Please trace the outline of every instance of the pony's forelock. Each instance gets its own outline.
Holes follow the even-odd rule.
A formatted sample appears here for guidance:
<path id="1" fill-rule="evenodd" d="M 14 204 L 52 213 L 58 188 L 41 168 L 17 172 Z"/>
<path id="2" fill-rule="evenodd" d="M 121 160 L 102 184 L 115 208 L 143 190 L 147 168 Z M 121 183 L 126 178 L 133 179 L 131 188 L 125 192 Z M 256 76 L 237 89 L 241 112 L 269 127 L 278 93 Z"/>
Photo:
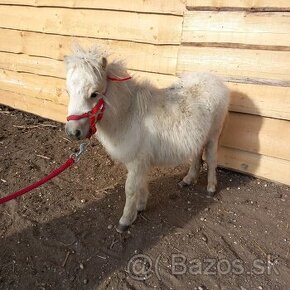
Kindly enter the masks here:
<path id="1" fill-rule="evenodd" d="M 85 49 L 76 42 L 72 44 L 72 54 L 68 56 L 65 57 L 65 62 L 67 69 L 68 70 L 72 68 L 76 68 L 77 67 L 87 71 L 89 71 L 92 76 L 96 74 L 100 77 L 102 75 L 101 66 L 103 58 L 107 58 L 108 54 L 104 48 L 100 46 L 93 46 L 88 49 Z"/>

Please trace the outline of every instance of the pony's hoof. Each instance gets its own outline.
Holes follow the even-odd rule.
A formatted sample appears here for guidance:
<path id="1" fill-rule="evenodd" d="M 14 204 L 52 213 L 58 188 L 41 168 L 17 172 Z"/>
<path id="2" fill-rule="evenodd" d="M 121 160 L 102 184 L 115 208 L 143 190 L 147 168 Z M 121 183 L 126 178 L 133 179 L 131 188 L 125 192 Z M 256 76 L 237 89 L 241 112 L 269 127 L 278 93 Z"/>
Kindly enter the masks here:
<path id="1" fill-rule="evenodd" d="M 207 189 L 208 194 L 213 196 L 216 191 L 216 186 L 214 185 L 209 185 L 208 184 Z"/>
<path id="2" fill-rule="evenodd" d="M 182 189 L 183 188 L 187 187 L 191 184 L 189 184 L 182 180 L 182 182 L 181 180 L 178 184 L 178 187 Z"/>
<path id="3" fill-rule="evenodd" d="M 141 203 L 137 205 L 137 213 L 141 213 L 141 212 L 145 211 L 146 207 L 146 203 Z"/>
<path id="4" fill-rule="evenodd" d="M 119 223 L 117 227 L 116 226 L 116 231 L 119 233 L 123 233 L 127 231 L 129 229 L 129 225 L 123 225 Z"/>

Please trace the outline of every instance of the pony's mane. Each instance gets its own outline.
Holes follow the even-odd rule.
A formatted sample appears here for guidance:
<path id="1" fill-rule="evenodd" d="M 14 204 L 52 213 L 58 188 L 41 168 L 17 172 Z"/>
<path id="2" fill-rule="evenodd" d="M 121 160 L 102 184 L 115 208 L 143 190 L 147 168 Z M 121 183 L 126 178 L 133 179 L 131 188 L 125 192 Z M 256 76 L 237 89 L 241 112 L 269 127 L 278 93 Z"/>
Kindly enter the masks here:
<path id="1" fill-rule="evenodd" d="M 103 58 L 107 58 L 109 55 L 105 48 L 100 46 L 94 46 L 88 49 L 84 49 L 79 45 L 75 43 L 72 47 L 72 54 L 65 57 L 65 62 L 68 69 L 72 67 L 77 67 L 90 72 L 94 71 L 95 73 L 97 72 L 99 76 L 101 75 L 100 66 L 102 63 Z M 111 76 L 117 77 L 121 77 L 127 74 L 127 70 L 124 61 L 120 60 L 114 60 L 108 64 L 107 69 L 107 74 Z"/>

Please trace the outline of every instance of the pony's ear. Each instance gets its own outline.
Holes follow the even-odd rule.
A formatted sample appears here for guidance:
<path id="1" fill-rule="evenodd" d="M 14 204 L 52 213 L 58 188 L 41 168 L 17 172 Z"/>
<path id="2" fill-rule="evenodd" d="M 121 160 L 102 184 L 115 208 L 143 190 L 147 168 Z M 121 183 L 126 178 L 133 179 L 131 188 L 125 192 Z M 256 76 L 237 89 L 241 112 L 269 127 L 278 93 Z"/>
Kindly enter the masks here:
<path id="1" fill-rule="evenodd" d="M 102 60 L 101 65 L 104 71 L 106 69 L 107 65 L 107 59 L 104 57 L 102 57 Z"/>

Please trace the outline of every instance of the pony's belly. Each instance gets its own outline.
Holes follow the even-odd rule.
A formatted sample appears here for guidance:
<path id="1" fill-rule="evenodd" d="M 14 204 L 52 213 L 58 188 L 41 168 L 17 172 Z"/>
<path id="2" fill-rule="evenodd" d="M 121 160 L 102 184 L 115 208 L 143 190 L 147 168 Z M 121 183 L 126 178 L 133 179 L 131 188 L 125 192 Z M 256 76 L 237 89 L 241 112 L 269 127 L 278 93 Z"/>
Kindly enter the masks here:
<path id="1" fill-rule="evenodd" d="M 193 157 L 194 153 L 199 151 L 202 146 L 200 142 L 194 142 L 197 140 L 188 136 L 179 136 L 179 138 L 171 136 L 167 138 L 161 138 L 154 144 L 151 143 L 152 153 L 152 161 L 153 165 L 178 165 L 189 161 Z"/>

